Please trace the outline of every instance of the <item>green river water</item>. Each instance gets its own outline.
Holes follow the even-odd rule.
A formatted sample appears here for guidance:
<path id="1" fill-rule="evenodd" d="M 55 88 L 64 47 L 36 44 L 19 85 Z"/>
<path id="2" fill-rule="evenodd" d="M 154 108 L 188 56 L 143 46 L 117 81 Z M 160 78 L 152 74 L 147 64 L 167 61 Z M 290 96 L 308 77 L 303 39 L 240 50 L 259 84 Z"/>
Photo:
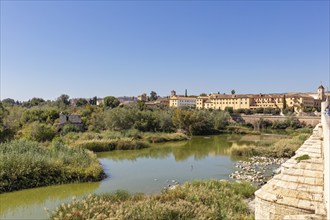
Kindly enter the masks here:
<path id="1" fill-rule="evenodd" d="M 229 176 L 235 169 L 234 164 L 237 158 L 232 158 L 229 154 L 230 148 L 234 146 L 253 145 L 256 140 L 262 139 L 277 138 L 273 135 L 263 135 L 259 136 L 253 135 L 215 135 L 217 136 L 195 137 L 188 141 L 157 144 L 150 148 L 140 150 L 118 151 L 99 153 L 97 154 L 100 161 L 107 176 L 108 177 L 100 182 L 92 183 L 69 184 L 54 186 L 43 187 L 2 194 L 0 196 L 0 219 L 48 219 L 47 213 L 44 209 L 54 210 L 59 204 L 71 201 L 73 197 L 79 198 L 94 193 L 102 193 L 109 192 L 121 189 L 131 192 L 157 193 L 170 184 L 175 181 L 181 183 L 198 179 L 225 179 L 229 180 Z"/>

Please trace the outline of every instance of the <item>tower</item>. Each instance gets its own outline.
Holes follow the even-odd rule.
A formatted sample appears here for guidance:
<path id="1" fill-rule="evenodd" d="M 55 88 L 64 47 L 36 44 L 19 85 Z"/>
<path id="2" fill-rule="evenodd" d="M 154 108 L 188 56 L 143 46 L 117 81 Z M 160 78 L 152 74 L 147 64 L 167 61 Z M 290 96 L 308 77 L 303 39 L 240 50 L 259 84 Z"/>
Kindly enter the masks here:
<path id="1" fill-rule="evenodd" d="M 325 90 L 323 86 L 324 85 L 320 85 L 318 88 L 317 92 L 318 94 L 318 99 L 322 100 L 323 102 L 325 99 Z"/>
<path id="2" fill-rule="evenodd" d="M 174 90 L 171 91 L 171 96 L 176 96 L 176 91 Z"/>

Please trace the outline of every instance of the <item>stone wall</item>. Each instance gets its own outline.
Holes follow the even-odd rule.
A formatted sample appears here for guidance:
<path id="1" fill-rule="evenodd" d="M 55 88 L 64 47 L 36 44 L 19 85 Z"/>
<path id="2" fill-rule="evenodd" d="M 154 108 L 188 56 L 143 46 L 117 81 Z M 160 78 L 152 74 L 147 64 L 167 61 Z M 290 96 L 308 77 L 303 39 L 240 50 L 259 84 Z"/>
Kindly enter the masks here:
<path id="1" fill-rule="evenodd" d="M 330 219 L 330 201 L 329 203 L 330 195 L 330 190 L 329 192 L 330 184 L 329 180 L 330 172 L 330 162 L 329 158 L 330 144 L 330 116 L 324 115 L 325 109 L 328 105 L 329 107 L 329 101 L 325 101 L 327 102 L 323 102 L 321 107 L 322 111 L 321 122 L 322 120 L 323 140 L 323 149 L 324 169 L 324 194 L 325 206 L 327 210 L 327 218 Z"/>
<path id="2" fill-rule="evenodd" d="M 81 116 L 79 115 L 69 115 L 68 117 L 68 121 L 72 123 L 78 123 L 78 124 L 82 123 L 81 118 Z"/>
<path id="3" fill-rule="evenodd" d="M 324 203 L 324 189 L 329 187 L 324 187 L 324 172 L 323 147 L 324 148 L 322 126 L 320 124 L 315 127 L 312 134 L 296 152 L 295 156 L 291 158 L 281 165 L 281 172 L 270 180 L 255 193 L 255 219 L 259 220 L 274 219 L 326 219 L 326 215 L 327 215 Z M 298 161 L 297 158 L 303 155 L 308 155 L 309 159 Z"/>
<path id="4" fill-rule="evenodd" d="M 263 115 L 241 115 L 238 117 L 237 117 L 232 118 L 236 121 L 242 121 L 248 123 L 252 123 L 256 121 L 260 120 L 260 118 L 274 122 L 275 121 L 284 121 L 288 118 L 285 116 L 281 116 Z M 297 117 L 296 117 L 300 122 L 305 123 L 308 125 L 315 126 L 320 123 L 320 117 L 314 116 L 299 116 Z"/>

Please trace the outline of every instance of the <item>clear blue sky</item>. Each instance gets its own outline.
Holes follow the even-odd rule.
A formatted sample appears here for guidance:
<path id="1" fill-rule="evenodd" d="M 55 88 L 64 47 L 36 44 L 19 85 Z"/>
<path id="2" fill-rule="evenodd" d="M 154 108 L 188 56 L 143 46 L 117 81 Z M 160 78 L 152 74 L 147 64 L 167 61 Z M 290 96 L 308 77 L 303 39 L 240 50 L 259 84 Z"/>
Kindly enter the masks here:
<path id="1" fill-rule="evenodd" d="M 33 97 L 40 97 L 46 99 L 54 99 L 62 94 L 67 94 L 71 97 L 114 96 L 136 96 L 144 92 L 149 93 L 152 89 L 161 95 L 168 95 L 173 88 L 181 95 L 188 88 L 188 94 L 195 94 L 215 92 L 228 93 L 233 89 L 238 93 L 275 93 L 295 91 L 300 92 L 315 91 L 321 80 L 325 86 L 329 85 L 329 1 L 142 1 L 5 1 L 1 0 L 1 99 L 9 97 L 20 100 L 27 100 Z"/>

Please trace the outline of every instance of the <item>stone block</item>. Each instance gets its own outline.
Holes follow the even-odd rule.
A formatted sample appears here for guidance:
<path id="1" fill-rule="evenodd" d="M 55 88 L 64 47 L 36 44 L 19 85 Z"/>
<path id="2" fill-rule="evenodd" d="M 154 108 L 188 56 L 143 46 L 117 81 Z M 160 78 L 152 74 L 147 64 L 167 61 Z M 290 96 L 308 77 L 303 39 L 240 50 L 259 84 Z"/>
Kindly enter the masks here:
<path id="1" fill-rule="evenodd" d="M 314 210 L 314 206 L 311 201 L 301 200 L 299 200 L 298 205 L 297 207 L 302 209 L 309 210 Z"/>

